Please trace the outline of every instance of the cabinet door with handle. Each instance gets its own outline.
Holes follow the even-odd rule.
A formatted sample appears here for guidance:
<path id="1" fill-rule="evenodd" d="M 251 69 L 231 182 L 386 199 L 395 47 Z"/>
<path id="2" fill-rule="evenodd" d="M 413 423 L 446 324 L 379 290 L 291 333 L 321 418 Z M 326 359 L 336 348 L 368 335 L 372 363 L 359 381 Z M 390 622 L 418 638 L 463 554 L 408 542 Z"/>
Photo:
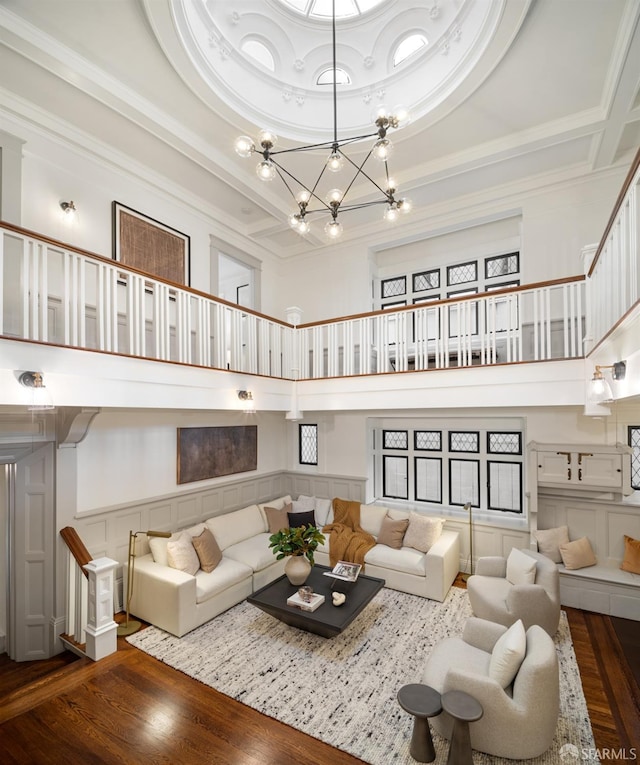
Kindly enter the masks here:
<path id="1" fill-rule="evenodd" d="M 572 480 L 575 469 L 572 463 L 572 452 L 552 451 L 540 451 L 538 454 L 538 483 L 565 484 Z"/>
<path id="2" fill-rule="evenodd" d="M 586 485 L 611 488 L 619 488 L 622 483 L 622 455 L 618 454 L 599 453 L 578 453 L 579 464 L 577 465 L 578 475 L 577 474 L 578 482 Z"/>

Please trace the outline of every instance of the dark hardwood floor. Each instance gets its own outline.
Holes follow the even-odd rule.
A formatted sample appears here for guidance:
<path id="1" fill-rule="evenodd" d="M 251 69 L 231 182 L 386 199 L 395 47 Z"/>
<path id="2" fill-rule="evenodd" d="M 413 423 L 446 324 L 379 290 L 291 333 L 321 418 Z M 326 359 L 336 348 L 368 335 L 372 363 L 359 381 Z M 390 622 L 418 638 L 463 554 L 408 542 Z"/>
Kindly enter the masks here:
<path id="1" fill-rule="evenodd" d="M 360 760 L 309 737 L 232 700 L 149 657 L 118 638 L 118 652 L 96 663 L 66 652 L 47 661 L 17 664 L 0 655 L 0 762 L 39 765 L 49 764 L 137 763 L 243 765 L 356 765 Z M 601 760 L 620 761 L 620 750 L 625 750 L 625 763 L 638 761 L 633 751 L 634 746 L 640 754 L 640 692 L 609 617 L 566 608 L 597 748 L 612 752 Z"/>

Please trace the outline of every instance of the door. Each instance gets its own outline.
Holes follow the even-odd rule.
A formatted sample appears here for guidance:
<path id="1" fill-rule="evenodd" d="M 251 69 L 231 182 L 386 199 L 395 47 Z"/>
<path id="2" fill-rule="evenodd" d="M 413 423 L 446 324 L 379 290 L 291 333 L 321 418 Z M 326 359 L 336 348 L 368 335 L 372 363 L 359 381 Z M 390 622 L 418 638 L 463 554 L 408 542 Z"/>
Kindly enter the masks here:
<path id="1" fill-rule="evenodd" d="M 12 507 L 9 508 L 9 536 L 10 540 L 9 585 L 10 598 L 8 631 L 8 653 L 11 660 L 22 661 L 47 658 L 53 653 L 50 634 L 54 597 L 54 551 L 55 529 L 54 496 L 54 444 L 48 444 L 19 460 L 16 465 Z"/>

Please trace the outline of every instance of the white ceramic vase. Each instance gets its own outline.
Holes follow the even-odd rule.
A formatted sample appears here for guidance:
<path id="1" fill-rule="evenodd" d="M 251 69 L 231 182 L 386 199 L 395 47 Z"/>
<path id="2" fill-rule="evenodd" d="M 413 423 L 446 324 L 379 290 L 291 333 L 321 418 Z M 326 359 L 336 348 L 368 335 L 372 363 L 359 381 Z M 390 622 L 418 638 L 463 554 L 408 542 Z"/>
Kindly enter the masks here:
<path id="1" fill-rule="evenodd" d="M 305 583 L 311 571 L 311 565 L 307 558 L 301 554 L 296 556 L 289 556 L 285 564 L 284 571 L 291 584 L 295 586 L 299 586 Z"/>

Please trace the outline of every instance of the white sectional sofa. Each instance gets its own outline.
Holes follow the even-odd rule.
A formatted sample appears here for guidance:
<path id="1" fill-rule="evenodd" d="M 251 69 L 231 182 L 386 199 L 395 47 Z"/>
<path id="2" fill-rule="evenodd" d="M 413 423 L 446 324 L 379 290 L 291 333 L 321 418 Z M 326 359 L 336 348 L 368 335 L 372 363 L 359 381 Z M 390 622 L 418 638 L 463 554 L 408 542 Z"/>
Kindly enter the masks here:
<path id="1" fill-rule="evenodd" d="M 199 569 L 194 576 L 171 567 L 167 563 L 166 548 L 168 539 L 151 539 L 150 546 L 153 551 L 136 559 L 130 610 L 132 614 L 170 633 L 180 637 L 245 599 L 256 590 L 283 574 L 285 561 L 277 561 L 268 545 L 269 535 L 264 506 L 280 508 L 291 502 L 291 496 L 285 496 L 260 505 L 252 505 L 239 510 L 213 517 L 186 530 L 194 537 L 199 535 L 206 525 L 213 534 L 223 555 L 221 562 L 209 573 Z"/>
<path id="2" fill-rule="evenodd" d="M 192 630 L 245 599 L 250 594 L 283 574 L 286 560 L 277 561 L 268 545 L 270 533 L 264 507 L 282 508 L 292 501 L 289 495 L 274 500 L 213 517 L 186 530 L 193 537 L 199 536 L 206 526 L 211 531 L 222 553 L 221 562 L 209 573 L 200 569 L 193 575 L 169 566 L 167 558 L 167 539 L 155 538 L 149 541 L 150 551 L 136 558 L 130 612 L 135 616 L 179 637 Z M 365 560 L 366 574 L 384 579 L 387 587 L 440 601 L 444 599 L 459 569 L 459 540 L 457 532 L 443 530 L 440 537 L 426 554 L 408 547 L 397 550 L 380 544 L 368 551 Z M 393 519 L 407 518 L 410 514 L 377 506 L 361 505 L 361 526 L 375 537 L 387 512 Z M 334 520 L 330 499 L 299 498 L 307 511 L 313 504 L 316 523 L 320 528 Z M 329 538 L 318 550 L 314 558 L 318 564 L 329 565 Z"/>

